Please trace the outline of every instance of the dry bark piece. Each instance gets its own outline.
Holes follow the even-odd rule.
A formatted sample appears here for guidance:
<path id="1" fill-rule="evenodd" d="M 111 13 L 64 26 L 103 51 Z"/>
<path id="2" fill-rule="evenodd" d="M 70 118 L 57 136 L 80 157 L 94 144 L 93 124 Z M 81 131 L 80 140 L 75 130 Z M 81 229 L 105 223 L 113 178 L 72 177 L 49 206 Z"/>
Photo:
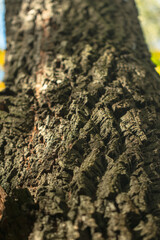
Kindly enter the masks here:
<path id="1" fill-rule="evenodd" d="M 0 221 L 2 219 L 3 213 L 5 206 L 4 207 L 5 199 L 7 195 L 3 188 L 0 186 Z"/>

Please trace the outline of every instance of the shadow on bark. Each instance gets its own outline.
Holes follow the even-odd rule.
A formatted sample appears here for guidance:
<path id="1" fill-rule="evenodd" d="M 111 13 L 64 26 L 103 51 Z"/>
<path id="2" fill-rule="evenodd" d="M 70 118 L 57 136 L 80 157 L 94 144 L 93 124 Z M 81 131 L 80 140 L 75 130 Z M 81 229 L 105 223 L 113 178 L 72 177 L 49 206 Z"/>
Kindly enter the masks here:
<path id="1" fill-rule="evenodd" d="M 11 195 L 6 198 L 4 214 L 2 219 L 0 223 L 0 239 L 7 240 L 27 240 L 29 235 L 31 232 L 33 228 L 33 224 L 35 220 L 35 211 L 37 207 L 35 203 L 34 202 L 32 197 L 27 189 L 14 189 Z"/>

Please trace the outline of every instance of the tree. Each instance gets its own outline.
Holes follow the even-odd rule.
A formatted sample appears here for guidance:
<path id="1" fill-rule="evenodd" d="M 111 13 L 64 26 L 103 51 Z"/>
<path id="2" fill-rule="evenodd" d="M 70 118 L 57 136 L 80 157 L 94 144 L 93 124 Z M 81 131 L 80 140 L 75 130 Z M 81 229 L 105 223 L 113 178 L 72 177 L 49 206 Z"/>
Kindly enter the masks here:
<path id="1" fill-rule="evenodd" d="M 1 240 L 18 239 L 41 240 L 64 239 L 123 240 L 147 240 L 160 239 L 160 166 L 159 162 L 160 110 L 159 96 L 160 84 L 159 77 L 155 71 L 137 18 L 137 10 L 133 0 L 110 0 L 98 1 L 76 0 L 54 1 L 50 0 L 16 1 L 6 0 L 7 53 L 6 72 L 6 80 L 7 89 L 0 97 L 0 124 L 1 128 L 0 142 L 1 152 L 0 159 L 1 211 L 3 215 L 1 221 Z"/>

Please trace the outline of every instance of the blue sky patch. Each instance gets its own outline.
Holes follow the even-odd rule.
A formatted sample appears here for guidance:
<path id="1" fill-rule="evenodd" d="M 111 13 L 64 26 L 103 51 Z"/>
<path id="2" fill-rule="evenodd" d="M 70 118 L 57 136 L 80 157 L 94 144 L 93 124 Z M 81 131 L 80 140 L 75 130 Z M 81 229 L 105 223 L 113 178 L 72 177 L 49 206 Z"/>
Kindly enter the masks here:
<path id="1" fill-rule="evenodd" d="M 5 27 L 5 5 L 4 0 L 0 0 L 0 49 L 6 49 L 6 42 Z"/>

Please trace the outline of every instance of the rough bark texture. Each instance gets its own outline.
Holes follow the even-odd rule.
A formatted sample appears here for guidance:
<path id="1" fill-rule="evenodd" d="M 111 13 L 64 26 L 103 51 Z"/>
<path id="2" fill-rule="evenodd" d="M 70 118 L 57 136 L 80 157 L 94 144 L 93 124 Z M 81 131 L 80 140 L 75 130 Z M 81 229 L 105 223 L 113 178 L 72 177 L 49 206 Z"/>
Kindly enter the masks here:
<path id="1" fill-rule="evenodd" d="M 160 161 L 160 80 L 150 61 L 150 56 L 144 41 L 137 17 L 137 11 L 133 0 L 106 0 L 102 1 L 90 0 L 6 0 L 7 44 L 6 83 L 8 87 L 5 93 L 0 95 L 0 186 L 1 206 L 0 215 L 3 211 L 0 227 L 0 239 L 7 240 L 59 240 L 91 240 L 156 240 L 160 239 Z"/>

